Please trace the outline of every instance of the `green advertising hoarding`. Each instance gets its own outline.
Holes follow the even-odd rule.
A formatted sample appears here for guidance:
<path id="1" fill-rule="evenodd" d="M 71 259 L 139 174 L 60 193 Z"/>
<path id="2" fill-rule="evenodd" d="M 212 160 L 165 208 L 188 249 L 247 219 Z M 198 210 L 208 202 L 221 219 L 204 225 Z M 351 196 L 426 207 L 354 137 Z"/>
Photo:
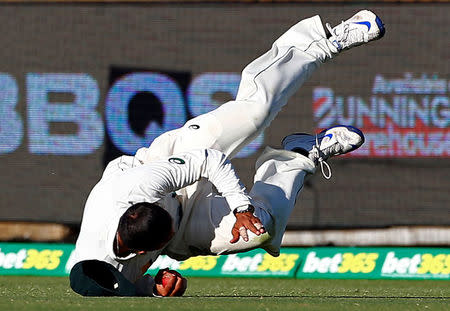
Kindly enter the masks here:
<path id="1" fill-rule="evenodd" d="M 21 243 L 0 243 L 0 275 L 31 275 L 54 276 L 61 276 L 68 275 L 69 271 L 66 266 L 69 261 L 70 256 L 74 248 L 73 244 Z"/>
<path id="2" fill-rule="evenodd" d="M 153 264 L 147 272 L 152 275 L 156 274 L 159 269 L 168 268 L 176 270 L 185 276 L 210 277 L 261 277 L 296 278 L 353 279 L 419 279 L 450 280 L 450 248 L 445 248 L 355 247 L 316 247 L 314 248 L 282 248 L 280 256 L 274 257 L 261 250 L 254 250 L 249 252 L 224 256 L 203 256 L 193 257 L 183 261 L 177 261 L 167 256 L 162 255 Z M 70 258 L 74 248 L 74 244 L 14 243 L 0 243 L 0 275 L 22 275 L 65 276 L 69 274 L 72 263 Z"/>
<path id="3" fill-rule="evenodd" d="M 449 279 L 450 267 L 450 250 L 447 248 L 342 248 L 327 247 L 319 248 L 303 249 L 302 263 L 296 274 L 296 278 L 331 278 L 354 279 L 358 278 L 363 279 L 405 279 L 409 278 L 414 279 Z"/>
<path id="4" fill-rule="evenodd" d="M 300 255 L 298 249 L 290 248 L 282 249 L 280 256 L 274 257 L 266 253 L 262 250 L 255 250 L 244 253 L 224 256 L 203 256 L 193 257 L 181 262 L 172 259 L 166 256 L 160 256 L 150 268 L 148 273 L 152 274 L 156 273 L 159 269 L 168 268 L 180 271 L 183 275 L 190 276 L 231 276 L 254 277 L 277 277 L 292 278 L 294 277 L 300 263 Z"/>

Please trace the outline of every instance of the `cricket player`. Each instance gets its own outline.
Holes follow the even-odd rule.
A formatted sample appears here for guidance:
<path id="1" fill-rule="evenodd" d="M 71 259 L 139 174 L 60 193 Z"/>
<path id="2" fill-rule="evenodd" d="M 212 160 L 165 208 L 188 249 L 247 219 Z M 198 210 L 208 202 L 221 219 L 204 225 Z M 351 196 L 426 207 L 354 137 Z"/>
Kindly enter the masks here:
<path id="1" fill-rule="evenodd" d="M 155 139 L 149 147 L 139 149 L 134 156 L 122 156 L 109 163 L 101 179 L 91 192 L 86 202 L 80 233 L 76 244 L 74 263 L 70 276 L 71 288 L 78 293 L 87 296 L 182 296 L 188 283 L 178 272 L 165 269 L 159 271 L 155 278 L 144 273 L 161 253 L 182 261 L 192 256 L 230 254 L 261 248 L 274 256 L 279 255 L 281 242 L 287 222 L 305 178 L 320 166 L 325 178 L 331 177 L 331 170 L 326 161 L 329 157 L 353 151 L 365 141 L 361 131 L 351 126 L 334 126 L 315 136 L 306 134 L 293 134 L 284 138 L 280 151 L 267 147 L 256 163 L 256 172 L 252 189 L 247 193 L 237 176 L 229 160 L 244 146 L 250 142 L 266 128 L 292 95 L 320 65 L 345 50 L 382 37 L 385 31 L 383 24 L 374 13 L 364 10 L 333 28 L 328 24 L 324 27 L 320 17 L 316 16 L 300 21 L 275 41 L 270 51 L 250 63 L 244 70 L 236 99 L 226 103 L 215 110 L 190 120 L 181 128 L 166 133 Z"/>

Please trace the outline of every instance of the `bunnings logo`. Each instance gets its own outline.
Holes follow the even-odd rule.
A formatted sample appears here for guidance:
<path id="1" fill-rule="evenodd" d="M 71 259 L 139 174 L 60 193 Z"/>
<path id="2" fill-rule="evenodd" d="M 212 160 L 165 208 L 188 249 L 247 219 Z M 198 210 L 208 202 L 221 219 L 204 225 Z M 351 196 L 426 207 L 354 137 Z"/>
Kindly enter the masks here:
<path id="1" fill-rule="evenodd" d="M 448 95 L 448 81 L 435 75 L 431 76 L 424 74 L 420 76 L 409 73 L 405 73 L 403 78 L 388 78 L 378 73 L 374 78 L 371 94 L 358 94 L 343 96 L 336 91 L 328 87 L 316 87 L 313 91 L 313 110 L 316 127 L 319 130 L 338 124 L 352 125 L 361 129 L 365 133 L 366 142 L 357 150 L 346 156 L 356 157 L 386 157 L 393 158 L 416 157 L 450 157 L 449 143 L 450 139 L 450 99 Z"/>

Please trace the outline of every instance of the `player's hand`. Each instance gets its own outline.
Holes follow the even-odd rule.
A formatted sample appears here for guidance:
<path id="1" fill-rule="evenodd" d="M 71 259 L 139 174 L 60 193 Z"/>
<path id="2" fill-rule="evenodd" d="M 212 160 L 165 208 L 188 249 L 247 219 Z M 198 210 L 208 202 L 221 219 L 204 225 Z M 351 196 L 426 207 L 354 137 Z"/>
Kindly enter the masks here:
<path id="1" fill-rule="evenodd" d="M 164 297 L 171 296 L 182 296 L 187 288 L 187 282 L 186 278 L 182 277 L 181 274 L 176 271 L 172 270 L 166 269 L 160 269 L 155 278 L 155 286 L 156 294 Z"/>
<path id="2" fill-rule="evenodd" d="M 260 219 L 254 216 L 252 212 L 246 212 L 242 213 L 235 213 L 236 221 L 232 229 L 232 238 L 229 243 L 234 243 L 238 242 L 240 237 L 246 242 L 249 240 L 247 230 L 249 230 L 255 234 L 259 236 L 261 234 L 265 233 L 265 229 L 260 220 Z"/>

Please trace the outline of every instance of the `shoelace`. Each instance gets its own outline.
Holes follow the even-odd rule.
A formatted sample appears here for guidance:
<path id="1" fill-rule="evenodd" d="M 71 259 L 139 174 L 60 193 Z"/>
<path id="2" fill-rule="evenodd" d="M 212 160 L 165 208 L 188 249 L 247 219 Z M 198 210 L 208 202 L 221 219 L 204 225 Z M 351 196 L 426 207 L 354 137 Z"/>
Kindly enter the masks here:
<path id="1" fill-rule="evenodd" d="M 351 45 L 353 41 L 354 42 L 368 42 L 368 37 L 367 32 L 362 31 L 360 28 L 352 28 L 352 31 L 350 31 L 350 25 L 348 22 L 342 21 L 340 25 L 336 26 L 334 30 L 329 23 L 325 24 L 330 33 L 334 36 L 335 40 L 338 45 L 338 49 L 344 49 Z"/>
<path id="2" fill-rule="evenodd" d="M 323 157 L 324 153 L 320 150 L 320 146 L 318 138 L 318 136 L 316 133 L 316 144 L 315 144 L 310 152 L 317 160 L 320 166 L 323 177 L 328 180 L 331 178 L 332 174 L 330 165 L 329 165 Z M 324 167 L 326 167 L 328 174 L 325 173 L 325 171 Z"/>
<path id="3" fill-rule="evenodd" d="M 347 40 L 349 33 L 349 24 L 344 21 L 342 21 L 340 25 L 335 27 L 335 31 L 333 31 L 333 29 L 329 23 L 326 23 L 326 27 L 331 34 L 335 37 L 336 42 L 339 46 L 339 49 L 345 48 L 345 46 L 341 46 L 340 42 L 344 42 Z M 339 29 L 340 31 L 337 30 Z"/>

